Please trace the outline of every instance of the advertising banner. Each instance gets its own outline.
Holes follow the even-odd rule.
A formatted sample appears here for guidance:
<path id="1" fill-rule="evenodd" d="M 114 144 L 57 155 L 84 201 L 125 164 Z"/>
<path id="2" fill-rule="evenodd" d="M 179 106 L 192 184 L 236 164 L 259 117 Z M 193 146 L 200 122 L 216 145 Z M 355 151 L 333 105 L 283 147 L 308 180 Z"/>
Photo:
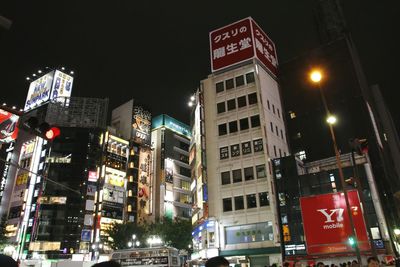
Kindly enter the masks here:
<path id="1" fill-rule="evenodd" d="M 16 139 L 18 135 L 18 129 L 17 125 L 18 125 L 19 116 L 4 110 L 0 108 L 0 143 L 9 143 L 16 140 Z"/>
<path id="2" fill-rule="evenodd" d="M 43 104 L 48 101 L 49 101 L 50 97 L 53 79 L 54 75 L 54 71 L 52 71 L 35 80 L 30 83 L 29 89 L 24 108 L 24 111 L 27 111 L 39 106 Z"/>
<path id="3" fill-rule="evenodd" d="M 94 185 L 87 185 L 87 191 L 86 195 L 89 196 L 95 196 L 96 190 L 97 192 L 97 187 Z"/>
<path id="4" fill-rule="evenodd" d="M 220 70 L 251 59 L 256 58 L 275 76 L 277 72 L 277 59 L 275 45 L 265 33 L 256 23 L 253 19 L 249 17 L 213 31 L 209 34 L 210 44 L 211 70 L 213 72 Z"/>
<path id="5" fill-rule="evenodd" d="M 255 45 L 255 49 L 257 58 L 276 76 L 277 74 L 277 57 L 276 52 L 275 45 L 269 38 L 261 28 L 256 24 L 254 20 L 251 20 Z"/>
<path id="6" fill-rule="evenodd" d="M 58 70 L 56 70 L 54 76 L 54 82 L 52 88 L 51 99 L 55 99 L 57 102 L 57 98 L 71 97 L 73 78 L 73 77 L 62 72 Z M 63 102 L 63 99 L 58 100 L 62 102 Z"/>
<path id="7" fill-rule="evenodd" d="M 150 191 L 151 179 L 150 175 L 151 163 L 151 150 L 146 148 L 141 148 L 139 159 L 139 172 L 138 195 L 138 208 L 139 206 L 138 215 L 139 218 L 146 215 L 150 213 L 150 198 L 151 200 Z"/>
<path id="8" fill-rule="evenodd" d="M 105 185 L 103 189 L 103 200 L 106 201 L 123 204 L 124 202 L 124 189 L 122 188 L 117 188 L 112 186 L 106 185 Z"/>
<path id="9" fill-rule="evenodd" d="M 219 70 L 244 61 L 254 57 L 253 41 L 252 39 L 250 18 L 247 18 L 234 23 L 218 29 L 211 32 L 210 35 L 211 64 L 212 72 Z"/>
<path id="10" fill-rule="evenodd" d="M 150 145 L 151 119 L 151 114 L 150 112 L 145 110 L 141 107 L 136 105 L 133 109 L 133 116 L 132 133 L 132 137 L 136 143 L 142 144 L 146 144 Z"/>
<path id="11" fill-rule="evenodd" d="M 333 193 L 320 195 L 304 197 L 300 197 L 300 202 L 307 248 L 307 253 L 311 255 L 349 252 L 354 250 L 349 244 L 348 239 L 352 232 L 349 219 L 349 215 L 347 212 L 345 200 L 343 193 Z M 364 221 L 357 190 L 348 191 L 349 202 L 357 236 L 356 237 L 360 251 L 366 251 L 370 249 Z"/>
<path id="12" fill-rule="evenodd" d="M 93 220 L 94 222 L 93 217 L 94 219 L 93 215 L 89 214 L 85 214 L 84 221 L 84 225 L 87 226 L 92 226 L 93 224 Z"/>
<path id="13" fill-rule="evenodd" d="M 81 235 L 81 240 L 83 241 L 90 242 L 91 238 L 91 230 L 82 230 Z"/>

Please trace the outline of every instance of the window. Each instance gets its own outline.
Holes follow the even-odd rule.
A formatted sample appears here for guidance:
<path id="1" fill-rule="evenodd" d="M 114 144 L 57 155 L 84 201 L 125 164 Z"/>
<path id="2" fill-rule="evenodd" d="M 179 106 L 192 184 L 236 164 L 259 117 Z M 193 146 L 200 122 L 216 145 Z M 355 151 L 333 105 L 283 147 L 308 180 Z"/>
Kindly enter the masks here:
<path id="1" fill-rule="evenodd" d="M 275 158 L 277 156 L 277 152 L 275 144 L 273 147 L 274 148 L 274 152 Z"/>
<path id="2" fill-rule="evenodd" d="M 283 131 L 281 129 L 280 134 L 281 132 L 281 137 L 283 140 Z"/>
<path id="3" fill-rule="evenodd" d="M 246 76 L 246 80 L 247 84 L 252 83 L 255 81 L 254 72 L 250 72 L 252 73 L 247 73 Z"/>
<path id="4" fill-rule="evenodd" d="M 274 236 L 273 231 L 272 222 L 270 221 L 254 224 L 248 224 L 244 225 L 232 226 L 225 227 L 225 243 L 229 245 L 234 245 L 242 243 L 250 243 L 268 241 L 273 241 Z"/>
<path id="5" fill-rule="evenodd" d="M 265 206 L 269 206 L 269 196 L 268 192 L 261 192 L 263 193 L 259 193 L 259 195 L 260 207 Z"/>
<path id="6" fill-rule="evenodd" d="M 250 194 L 246 196 L 247 202 L 247 206 L 248 210 L 250 208 L 255 208 L 257 207 L 256 200 L 256 195 L 254 194 Z"/>
<path id="7" fill-rule="evenodd" d="M 238 108 L 239 108 L 243 107 L 247 105 L 246 98 L 246 96 L 240 96 L 242 97 L 238 97 L 237 102 L 238 100 Z"/>
<path id="8" fill-rule="evenodd" d="M 244 169 L 244 176 L 246 181 L 251 180 L 255 179 L 254 178 L 254 172 L 253 167 L 247 167 L 245 168 Z"/>
<path id="9" fill-rule="evenodd" d="M 236 83 L 236 87 L 238 87 L 244 85 L 244 77 L 242 74 L 241 76 L 237 76 L 235 79 Z"/>
<path id="10" fill-rule="evenodd" d="M 232 211 L 232 199 L 230 198 L 224 198 L 223 201 L 223 211 L 226 212 Z"/>
<path id="11" fill-rule="evenodd" d="M 236 99 L 231 99 L 227 101 L 227 107 L 228 111 L 236 109 Z"/>
<path id="12" fill-rule="evenodd" d="M 234 197 L 235 206 L 235 210 L 240 210 L 244 209 L 244 201 L 243 196 L 238 196 Z"/>
<path id="13" fill-rule="evenodd" d="M 273 123 L 271 122 L 270 121 L 270 126 L 272 133 L 274 131 L 273 127 Z"/>
<path id="14" fill-rule="evenodd" d="M 263 165 L 257 165 L 256 168 L 256 174 L 258 179 L 263 178 L 267 177 L 266 176 L 266 171 L 265 164 L 261 164 Z"/>
<path id="15" fill-rule="evenodd" d="M 268 99 L 267 101 L 267 106 L 269 110 L 270 108 L 270 103 Z"/>
<path id="16" fill-rule="evenodd" d="M 279 127 L 275 126 L 276 130 L 276 133 L 279 138 L 279 133 L 278 128 Z"/>
<path id="17" fill-rule="evenodd" d="M 279 119 L 280 117 L 280 111 L 277 107 L 277 112 Z"/>
<path id="18" fill-rule="evenodd" d="M 187 177 L 191 177 L 191 173 L 190 169 L 188 169 L 184 167 L 179 167 L 179 174 Z"/>
<path id="19" fill-rule="evenodd" d="M 242 182 L 242 174 L 241 169 L 235 169 L 237 170 L 232 170 L 232 177 L 233 183 Z"/>
<path id="20" fill-rule="evenodd" d="M 249 129 L 249 123 L 248 118 L 242 118 L 244 119 L 240 119 L 240 128 L 241 132 L 242 130 L 246 130 Z"/>
<path id="21" fill-rule="evenodd" d="M 253 146 L 254 152 L 264 151 L 263 150 L 263 143 L 262 139 L 255 139 L 257 140 L 253 140 Z"/>
<path id="22" fill-rule="evenodd" d="M 282 152 L 280 148 L 279 151 L 279 156 L 282 157 Z"/>
<path id="23" fill-rule="evenodd" d="M 229 158 L 229 152 L 228 147 L 221 147 L 220 150 L 220 159 L 225 159 Z"/>
<path id="24" fill-rule="evenodd" d="M 248 97 L 249 105 L 256 104 L 257 102 L 257 93 L 251 93 L 253 94 L 249 94 Z"/>
<path id="25" fill-rule="evenodd" d="M 221 181 L 222 185 L 230 184 L 231 183 L 230 178 L 230 172 L 228 171 L 226 172 L 222 172 L 221 175 Z"/>
<path id="26" fill-rule="evenodd" d="M 236 145 L 231 145 L 231 157 L 235 157 L 240 156 L 240 151 L 239 144 L 234 144 Z"/>
<path id="27" fill-rule="evenodd" d="M 275 113 L 275 107 L 273 103 L 272 106 L 274 115 Z"/>
<path id="28" fill-rule="evenodd" d="M 260 119 L 259 115 L 254 115 L 256 116 L 252 116 L 250 119 L 251 123 L 251 127 L 253 128 L 255 127 L 259 127 L 260 125 Z"/>
<path id="29" fill-rule="evenodd" d="M 229 122 L 229 133 L 234 133 L 238 131 L 238 124 L 236 120 L 234 121 Z"/>
<path id="30" fill-rule="evenodd" d="M 225 112 L 226 110 L 225 102 L 221 102 L 217 104 L 217 112 L 218 114 L 221 113 Z"/>
<path id="31" fill-rule="evenodd" d="M 231 79 L 229 79 L 225 81 L 226 89 L 227 90 L 234 88 L 234 82 L 233 78 Z"/>
<path id="32" fill-rule="evenodd" d="M 218 128 L 219 136 L 222 136 L 227 134 L 227 126 L 225 123 L 223 124 L 218 125 Z"/>
<path id="33" fill-rule="evenodd" d="M 250 154 L 251 152 L 251 142 L 249 141 L 247 142 L 243 142 L 242 145 L 242 153 L 243 155 Z"/>
<path id="34" fill-rule="evenodd" d="M 219 93 L 224 91 L 224 83 L 223 81 L 221 82 L 216 83 L 216 93 Z"/>

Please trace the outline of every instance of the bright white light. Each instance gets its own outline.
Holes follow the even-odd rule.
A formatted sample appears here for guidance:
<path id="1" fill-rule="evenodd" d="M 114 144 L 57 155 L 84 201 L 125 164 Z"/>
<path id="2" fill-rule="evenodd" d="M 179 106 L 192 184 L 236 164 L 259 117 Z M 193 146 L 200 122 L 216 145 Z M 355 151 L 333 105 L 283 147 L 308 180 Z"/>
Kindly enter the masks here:
<path id="1" fill-rule="evenodd" d="M 4 106 L 6 106 L 6 103 L 1 104 Z"/>
<path id="2" fill-rule="evenodd" d="M 70 71 L 70 74 L 73 75 L 74 73 L 74 71 Z"/>
<path id="3" fill-rule="evenodd" d="M 394 229 L 394 233 L 397 235 L 400 235 L 400 229 Z"/>
<path id="4" fill-rule="evenodd" d="M 147 243 L 151 245 L 158 244 L 162 244 L 163 242 L 161 238 L 157 236 L 153 236 L 147 239 Z"/>
<path id="5" fill-rule="evenodd" d="M 310 78 L 313 82 L 318 83 L 320 82 L 322 78 L 322 74 L 321 71 L 317 70 L 315 70 L 311 72 L 310 77 Z"/>
<path id="6" fill-rule="evenodd" d="M 13 106 L 12 109 L 16 109 L 16 106 Z"/>
<path id="7" fill-rule="evenodd" d="M 190 100 L 193 101 L 195 101 L 195 96 L 191 96 Z"/>
<path id="8" fill-rule="evenodd" d="M 96 247 L 96 245 L 94 243 L 92 246 L 92 249 L 95 249 Z"/>
<path id="9" fill-rule="evenodd" d="M 30 80 L 30 77 L 26 77 L 26 80 Z"/>
<path id="10" fill-rule="evenodd" d="M 331 115 L 331 117 L 330 115 L 327 119 L 327 122 L 332 125 L 336 123 L 337 120 L 336 117 Z"/>
<path id="11" fill-rule="evenodd" d="M 132 247 L 133 244 L 130 240 L 128 243 L 128 247 Z"/>
<path id="12" fill-rule="evenodd" d="M 193 102 L 189 101 L 191 102 L 188 102 L 188 106 L 191 107 L 193 106 Z"/>
<path id="13" fill-rule="evenodd" d="M 32 74 L 33 77 L 36 77 L 36 74 Z"/>
<path id="14" fill-rule="evenodd" d="M 41 73 L 43 72 L 40 70 L 38 70 L 39 75 Z"/>
<path id="15" fill-rule="evenodd" d="M 134 240 L 136 239 L 136 235 L 134 233 L 132 236 L 133 241 Z"/>
<path id="16" fill-rule="evenodd" d="M 140 242 L 138 241 L 136 241 L 136 246 L 139 247 L 140 246 Z"/>
<path id="17" fill-rule="evenodd" d="M 65 67 L 60 68 L 63 70 L 65 70 Z"/>

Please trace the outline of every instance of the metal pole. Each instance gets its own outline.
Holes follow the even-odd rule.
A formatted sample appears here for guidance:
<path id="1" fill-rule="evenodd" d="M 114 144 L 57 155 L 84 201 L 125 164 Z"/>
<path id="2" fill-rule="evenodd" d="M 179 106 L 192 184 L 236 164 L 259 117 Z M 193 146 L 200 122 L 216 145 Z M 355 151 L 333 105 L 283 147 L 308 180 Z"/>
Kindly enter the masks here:
<path id="1" fill-rule="evenodd" d="M 355 159 L 354 152 L 354 151 L 353 147 L 351 153 L 353 169 L 355 182 L 356 182 L 356 188 L 358 192 L 362 209 L 362 212 L 366 226 L 368 235 L 369 235 L 369 240 L 371 248 L 372 255 L 377 258 L 377 253 L 374 245 L 373 240 L 371 229 L 368 220 L 367 216 L 365 212 L 365 204 L 364 197 L 363 195 L 361 182 L 359 174 L 357 165 Z"/>
<path id="2" fill-rule="evenodd" d="M 354 245 L 355 250 L 359 265 L 360 264 L 361 266 L 361 257 L 359 248 L 357 240 L 356 230 L 354 226 L 354 222 L 352 216 L 350 205 L 349 203 L 347 190 L 345 186 L 344 176 L 343 174 L 341 162 L 339 152 L 337 146 L 336 138 L 334 132 L 332 124 L 329 124 L 329 128 L 333 144 L 336 160 L 337 166 L 338 168 L 340 181 L 344 195 L 345 198 L 346 208 L 349 218 L 351 229 L 351 234 L 354 239 L 356 241 Z M 321 96 L 327 116 L 329 117 L 331 114 L 328 108 L 327 103 L 322 87 L 321 87 L 319 82 L 318 81 L 318 85 Z"/>

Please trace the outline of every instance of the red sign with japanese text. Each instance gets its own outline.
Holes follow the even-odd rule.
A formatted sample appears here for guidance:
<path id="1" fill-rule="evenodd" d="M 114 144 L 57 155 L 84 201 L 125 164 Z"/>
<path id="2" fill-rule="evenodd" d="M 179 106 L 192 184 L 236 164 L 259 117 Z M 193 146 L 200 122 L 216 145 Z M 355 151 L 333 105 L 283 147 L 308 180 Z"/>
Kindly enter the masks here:
<path id="1" fill-rule="evenodd" d="M 213 31 L 210 34 L 211 63 L 212 72 L 219 70 L 244 61 L 253 58 L 254 56 L 253 40 L 252 39 L 250 18 L 247 18 Z"/>
<path id="2" fill-rule="evenodd" d="M 253 58 L 258 58 L 261 63 L 275 76 L 277 72 L 277 58 L 274 44 L 255 22 L 252 18 L 247 18 L 210 32 L 210 45 L 211 67 L 212 72 L 220 70 Z"/>
<path id="3" fill-rule="evenodd" d="M 275 45 L 264 32 L 256 23 L 254 20 L 251 20 L 255 47 L 255 53 L 257 58 L 276 76 L 277 74 L 277 57 L 276 52 Z"/>
<path id="4" fill-rule="evenodd" d="M 349 236 L 351 236 L 351 228 L 349 218 L 346 207 L 345 199 L 343 193 L 334 193 L 305 197 L 300 197 L 300 202 L 304 229 L 306 240 L 307 253 L 311 255 L 350 252 L 354 251 L 348 241 Z M 355 189 L 348 192 L 349 202 L 352 214 L 358 245 L 361 251 L 365 251 L 370 250 L 365 224 L 361 209 L 358 193 Z"/>

